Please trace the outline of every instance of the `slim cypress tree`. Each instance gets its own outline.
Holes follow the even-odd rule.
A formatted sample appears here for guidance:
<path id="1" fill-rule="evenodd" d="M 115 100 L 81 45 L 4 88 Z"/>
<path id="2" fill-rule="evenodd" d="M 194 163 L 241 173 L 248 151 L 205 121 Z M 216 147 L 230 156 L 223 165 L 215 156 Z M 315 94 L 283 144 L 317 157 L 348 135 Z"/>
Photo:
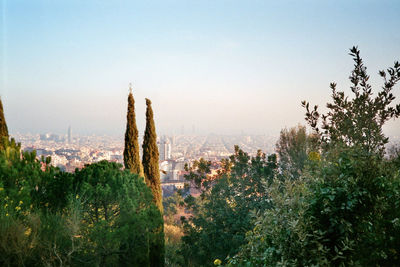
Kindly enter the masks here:
<path id="1" fill-rule="evenodd" d="M 159 160 L 159 153 L 156 139 L 157 139 L 154 120 L 153 117 L 153 111 L 151 105 L 151 101 L 148 99 L 146 99 L 147 110 L 146 111 L 146 126 L 143 144 L 143 165 L 145 178 L 146 182 L 151 189 L 153 193 L 153 197 L 155 202 L 157 206 L 161 212 L 163 211 L 162 200 L 161 185 L 160 181 Z"/>
<path id="2" fill-rule="evenodd" d="M 160 216 L 162 217 L 163 210 L 162 201 L 162 195 L 160 179 L 159 164 L 159 154 L 156 139 L 157 138 L 153 116 L 153 113 L 150 100 L 146 99 L 147 110 L 146 111 L 146 126 L 143 144 L 143 164 L 145 181 L 152 191 L 153 195 L 153 199 L 160 212 Z M 164 228 L 163 222 L 155 233 L 150 243 L 150 253 L 149 257 L 151 266 L 164 266 L 164 253 L 165 249 L 164 238 Z"/>
<path id="3" fill-rule="evenodd" d="M 3 143 L 4 143 L 6 139 L 7 141 L 9 136 L 8 132 L 8 129 L 4 115 L 3 106 L 1 98 L 0 99 L 0 148 L 3 147 Z"/>
<path id="4" fill-rule="evenodd" d="M 127 123 L 125 137 L 124 158 L 124 162 L 125 168 L 130 170 L 133 173 L 138 174 L 143 177 L 143 169 L 142 165 L 140 161 L 139 149 L 138 138 L 138 132 L 136 124 L 135 111 L 135 105 L 134 107 L 135 102 L 133 97 L 131 87 L 128 99 Z"/>

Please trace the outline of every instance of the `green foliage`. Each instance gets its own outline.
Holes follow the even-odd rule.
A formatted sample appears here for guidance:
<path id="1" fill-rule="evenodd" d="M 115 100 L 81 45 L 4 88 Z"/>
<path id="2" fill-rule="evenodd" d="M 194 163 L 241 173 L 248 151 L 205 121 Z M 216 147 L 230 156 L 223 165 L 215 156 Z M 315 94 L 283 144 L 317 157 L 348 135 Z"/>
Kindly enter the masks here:
<path id="1" fill-rule="evenodd" d="M 157 138 L 153 116 L 153 113 L 150 100 L 146 99 L 147 110 L 146 111 L 146 126 L 143 144 L 143 161 L 144 175 L 146 183 L 149 187 L 153 195 L 153 200 L 161 213 L 163 213 L 162 195 L 159 166 L 159 154 L 157 144 Z M 158 230 L 158 234 L 150 249 L 151 266 L 164 266 L 164 253 L 165 247 L 164 240 L 163 223 L 161 223 Z"/>
<path id="2" fill-rule="evenodd" d="M 388 157 L 391 167 L 395 169 L 400 169 L 400 144 L 396 144 L 398 145 L 394 145 L 388 149 Z"/>
<path id="3" fill-rule="evenodd" d="M 209 175 L 211 172 L 211 168 L 212 162 L 201 158 L 198 160 L 194 161 L 192 167 L 189 167 L 188 164 L 185 164 L 185 170 L 189 173 L 185 175 L 185 179 L 190 182 L 193 187 L 201 192 L 201 197 L 203 198 L 205 197 L 205 193 L 209 191 L 212 185 L 212 180 L 209 179 Z M 229 161 L 223 161 L 224 165 L 226 163 L 229 165 L 224 166 L 224 169 L 229 170 L 231 166 Z"/>
<path id="4" fill-rule="evenodd" d="M 78 255 L 76 254 L 80 246 L 80 240 L 76 238 L 76 233 L 79 228 L 79 217 L 75 216 L 72 207 L 68 207 L 63 215 L 43 212 L 35 210 L 20 212 L 16 212 L 10 211 L 5 214 L 0 213 L 0 262 L 2 266 L 52 266 L 75 265 L 74 260 Z"/>
<path id="5" fill-rule="evenodd" d="M 319 253 L 313 254 L 309 251 L 304 243 L 307 237 L 304 224 L 306 221 L 305 215 L 306 205 L 304 199 L 308 194 L 302 176 L 299 179 L 293 180 L 288 179 L 284 180 L 275 180 L 267 190 L 271 203 L 271 208 L 257 214 L 253 228 L 246 234 L 246 244 L 242 246 L 238 254 L 229 259 L 229 265 L 240 266 L 300 266 L 303 262 L 305 267 L 313 264 L 304 260 L 305 254 L 322 265 L 327 265 L 327 262 L 320 258 Z"/>
<path id="6" fill-rule="evenodd" d="M 156 266 L 152 262 L 151 248 L 160 241 L 160 226 L 163 222 L 160 212 L 154 204 L 151 192 L 142 179 L 126 170 L 119 164 L 104 161 L 87 166 L 74 174 L 64 173 L 49 165 L 50 159 L 37 160 L 35 152 L 20 154 L 20 145 L 13 141 L 5 143 L 5 149 L 0 152 L 0 265 L 5 266 L 115 266 Z"/>
<path id="7" fill-rule="evenodd" d="M 388 142 L 388 138 L 383 135 L 382 128 L 383 124 L 393 118 L 397 118 L 400 114 L 400 103 L 393 107 L 390 105 L 395 98 L 391 91 L 400 79 L 400 62 L 395 62 L 393 67 L 378 73 L 384 79 L 384 84 L 381 91 L 373 99 L 372 86 L 368 83 L 370 77 L 367 73 L 363 61 L 360 56 L 360 52 L 356 46 L 349 50 L 352 57 L 355 63 L 354 68 L 349 78 L 351 83 L 351 90 L 354 96 L 351 100 L 342 92 L 336 90 L 336 83 L 331 83 L 332 95 L 333 103 L 327 103 L 328 113 L 320 115 L 318 111 L 318 106 L 314 106 L 314 109 L 310 109 L 308 102 L 304 101 L 301 103 L 306 109 L 306 120 L 316 133 L 320 135 L 324 147 L 347 146 L 353 146 L 360 147 L 370 153 L 384 153 L 384 146 Z M 322 120 L 321 130 L 319 125 L 320 117 Z"/>
<path id="8" fill-rule="evenodd" d="M 165 224 L 164 226 L 165 242 L 165 260 L 166 266 L 185 266 L 183 257 L 182 256 L 180 252 L 181 240 L 182 235 L 183 237 L 183 231 L 181 227 L 176 225 L 169 224 Z"/>
<path id="9" fill-rule="evenodd" d="M 140 160 L 138 138 L 138 132 L 136 124 L 135 107 L 135 101 L 131 92 L 128 97 L 127 125 L 126 128 L 125 136 L 124 159 L 124 164 L 125 168 L 130 170 L 132 173 L 137 174 L 142 177 L 144 176 L 143 167 Z"/>
<path id="10" fill-rule="evenodd" d="M 163 209 L 162 204 L 162 195 L 160 178 L 159 163 L 159 153 L 157 143 L 157 138 L 153 116 L 153 111 L 151 105 L 151 101 L 148 99 L 146 99 L 147 110 L 146 111 L 146 127 L 144 136 L 143 147 L 143 163 L 145 178 L 146 182 L 151 189 L 153 194 L 154 201 L 162 213 Z"/>
<path id="11" fill-rule="evenodd" d="M 163 198 L 164 222 L 165 248 L 165 262 L 166 266 L 184 266 L 184 260 L 180 252 L 181 243 L 181 238 L 183 235 L 183 229 L 177 214 L 178 214 L 179 210 L 183 208 L 184 204 L 184 200 L 182 196 L 180 190 L 169 197 Z"/>
<path id="12" fill-rule="evenodd" d="M 207 181 L 207 187 L 203 187 L 204 191 L 200 198 L 187 197 L 185 200 L 187 208 L 192 212 L 193 216 L 183 221 L 185 235 L 182 239 L 183 243 L 182 250 L 187 265 L 197 265 L 211 266 L 216 258 L 224 260 L 228 255 L 235 255 L 240 247 L 245 241 L 245 233 L 252 228 L 252 213 L 264 210 L 269 206 L 265 187 L 271 182 L 276 170 L 276 157 L 272 156 L 267 158 L 260 151 L 256 157 L 251 157 L 236 146 L 234 155 L 223 161 L 223 168 L 218 176 L 213 182 L 206 176 L 210 171 L 207 162 L 203 160 L 195 163 L 187 178 L 202 186 Z"/>
<path id="13" fill-rule="evenodd" d="M 9 136 L 8 133 L 8 129 L 5 118 L 4 114 L 2 101 L 0 97 L 0 142 L 4 140 L 2 139 L 7 139 L 7 141 Z M 0 146 L 1 149 L 4 146 Z M 1 142 L 0 145 L 2 144 Z"/>
<path id="14" fill-rule="evenodd" d="M 366 266 L 377 266 L 398 265 L 400 260 L 398 256 L 400 240 L 398 219 L 400 214 L 399 209 L 400 180 L 399 172 L 387 172 L 386 164 L 381 162 L 379 157 L 365 161 L 365 152 L 353 149 L 341 152 L 337 160 L 323 162 L 316 172 L 308 173 L 296 181 L 275 182 L 268 191 L 271 197 L 272 209 L 267 210 L 256 220 L 254 229 L 248 233 L 247 243 L 236 257 L 230 260 L 232 265 L 240 265 L 249 263 L 253 266 L 309 266 L 324 265 L 345 266 L 349 265 Z"/>
<path id="15" fill-rule="evenodd" d="M 76 174 L 75 186 L 79 189 L 77 193 L 82 202 L 82 217 L 84 225 L 84 237 L 87 238 L 86 249 L 95 252 L 90 254 L 91 262 L 96 265 L 105 266 L 120 264 L 124 265 L 145 266 L 150 266 L 150 249 L 152 242 L 157 239 L 159 226 L 162 222 L 161 214 L 153 203 L 151 193 L 140 177 L 132 174 L 127 170 L 121 172 L 121 165 L 104 161 L 87 166 Z"/>
<path id="16" fill-rule="evenodd" d="M 364 151 L 351 149 L 341 152 L 337 161 L 321 169 L 316 175 L 323 179 L 316 179 L 310 186 L 312 197 L 308 200 L 310 204 L 307 214 L 311 220 L 312 226 L 309 231 L 321 233 L 321 243 L 327 251 L 326 256 L 330 263 L 337 265 L 344 265 L 348 262 L 363 265 L 384 265 L 400 263 L 397 258 L 399 239 L 398 232 L 399 228 L 391 222 L 400 214 L 396 211 L 399 207 L 398 201 L 393 199 L 393 195 L 398 195 L 400 193 L 398 185 L 399 181 L 398 173 L 388 172 L 385 165 L 378 156 L 372 157 Z"/>
<path id="17" fill-rule="evenodd" d="M 13 138 L 11 141 L 5 140 L 4 144 L 5 149 L 0 152 L 0 180 L 8 197 L 16 202 L 23 201 L 25 207 L 31 207 L 37 209 L 44 209 L 56 210 L 65 207 L 68 195 L 72 187 L 72 181 L 71 174 L 61 172 L 58 168 L 53 167 L 49 165 L 50 159 L 43 159 L 40 162 L 36 157 L 36 152 L 20 152 L 20 144 L 16 144 Z"/>
<path id="18" fill-rule="evenodd" d="M 49 159 L 36 160 L 36 153 L 20 152 L 20 146 L 12 138 L 11 142 L 5 139 L 4 148 L 0 153 L 0 207 L 0 266 L 21 266 L 25 265 L 32 266 L 71 265 L 71 256 L 74 250 L 73 237 L 75 233 L 72 229 L 77 221 L 73 221 L 72 208 L 68 204 L 68 196 L 70 192 L 72 182 L 70 174 L 62 173 L 58 169 L 48 165 Z"/>
<path id="19" fill-rule="evenodd" d="M 174 194 L 169 197 L 163 199 L 164 223 L 172 225 L 179 224 L 180 221 L 175 219 L 176 214 L 177 215 L 179 208 L 183 207 L 184 203 L 183 201 L 183 197 L 177 192 L 174 193 Z"/>
<path id="20" fill-rule="evenodd" d="M 317 139 L 316 136 L 311 135 L 307 134 L 305 126 L 300 126 L 299 126 L 288 129 L 283 129 L 280 133 L 280 137 L 276 145 L 276 150 L 278 155 L 279 163 L 279 167 L 283 177 L 286 179 L 297 179 L 301 174 L 309 160 L 309 153 L 318 151 Z"/>
<path id="21" fill-rule="evenodd" d="M 350 53 L 356 63 L 350 79 L 353 85 L 351 89 L 355 97 L 349 100 L 342 92 L 336 92 L 336 84 L 331 84 L 333 103 L 326 106 L 331 110 L 326 115 L 322 115 L 322 132 L 319 128 L 318 123 L 320 116 L 316 107 L 310 111 L 308 103 L 302 102 L 307 111 L 306 119 L 319 137 L 323 154 L 319 157 L 309 154 L 310 162 L 297 181 L 277 180 L 268 190 L 271 208 L 259 215 L 255 222 L 255 227 L 247 235 L 247 244 L 243 246 L 238 254 L 230 260 L 230 265 L 267 266 L 354 266 L 396 266 L 400 264 L 399 252 L 400 242 L 399 214 L 400 178 L 396 155 L 388 160 L 382 157 L 388 139 L 382 134 L 382 127 L 387 120 L 398 117 L 400 113 L 400 105 L 395 108 L 389 106 L 395 97 L 390 92 L 399 79 L 400 65 L 396 62 L 394 68 L 388 68 L 389 80 L 383 71 L 379 74 L 386 80 L 383 90 L 373 99 L 366 71 L 357 49 L 353 48 Z"/>

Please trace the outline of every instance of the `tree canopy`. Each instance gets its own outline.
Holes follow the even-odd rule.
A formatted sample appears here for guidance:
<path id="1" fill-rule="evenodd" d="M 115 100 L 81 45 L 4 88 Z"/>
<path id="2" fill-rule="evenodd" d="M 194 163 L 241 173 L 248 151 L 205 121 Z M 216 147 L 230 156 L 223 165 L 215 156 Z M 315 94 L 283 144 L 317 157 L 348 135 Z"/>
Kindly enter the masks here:
<path id="1" fill-rule="evenodd" d="M 269 207 L 265 186 L 272 182 L 276 169 L 276 157 L 272 155 L 268 157 L 260 151 L 257 156 L 251 157 L 236 146 L 234 155 L 223 161 L 223 166 L 218 176 L 211 181 L 209 180 L 210 169 L 204 160 L 195 163 L 186 178 L 190 181 L 195 183 L 203 188 L 202 196 L 196 199 L 190 196 L 185 198 L 186 208 L 192 212 L 192 216 L 187 220 L 183 220 L 184 232 L 182 252 L 186 260 L 186 265 L 203 266 L 210 266 L 215 259 L 225 259 L 228 255 L 233 256 L 239 251 L 240 246 L 245 243 L 246 232 L 252 228 L 252 215 Z"/>
<path id="2" fill-rule="evenodd" d="M 400 173 L 397 167 L 397 156 L 390 159 L 382 158 L 388 138 L 382 133 L 382 127 L 386 121 L 399 116 L 400 106 L 389 106 L 395 98 L 391 92 L 395 84 L 399 81 L 400 67 L 398 62 L 386 72 L 381 70 L 380 74 L 384 79 L 384 87 L 373 99 L 372 89 L 368 82 L 369 78 L 358 49 L 354 47 L 349 51 L 355 63 L 350 79 L 354 98 L 347 98 L 343 92 L 336 92 L 336 84 L 331 84 L 333 103 L 326 104 L 329 110 L 326 115 L 320 115 L 316 106 L 311 110 L 307 102 L 303 102 L 306 112 L 306 120 L 314 131 L 319 140 L 321 154 L 317 158 L 309 154 L 309 163 L 297 180 L 277 179 L 266 189 L 270 197 L 270 208 L 266 210 L 255 219 L 253 228 L 247 235 L 247 242 L 236 256 L 229 261 L 231 265 L 263 266 L 395 266 L 399 265 L 400 230 L 398 221 L 400 206 L 399 200 L 400 192 Z M 322 125 L 318 124 L 322 117 Z"/>
<path id="3" fill-rule="evenodd" d="M 6 143 L 5 149 L 0 152 L 0 234 L 0 265 L 5 266 L 25 265 L 32 266 L 66 265 L 71 266 L 114 266 L 118 265 L 151 266 L 150 247 L 154 240 L 159 239 L 159 226 L 162 222 L 161 214 L 154 204 L 151 191 L 140 177 L 122 169 L 122 165 L 105 161 L 89 165 L 73 174 L 63 172 L 50 165 L 51 158 L 38 160 L 34 152 L 20 152 L 20 145 L 12 141 Z"/>
<path id="4" fill-rule="evenodd" d="M 397 60 L 392 67 L 378 72 L 383 79 L 384 83 L 381 89 L 374 98 L 372 88 L 369 82 L 370 77 L 367 73 L 367 69 L 360 55 L 360 50 L 356 47 L 352 47 L 349 54 L 353 57 L 354 64 L 354 68 L 349 78 L 351 85 L 350 89 L 353 94 L 353 98 L 349 98 L 343 91 L 336 91 L 337 83 L 331 83 L 330 85 L 332 92 L 332 102 L 326 105 L 329 110 L 326 114 L 320 114 L 316 105 L 311 110 L 309 103 L 303 100 L 302 104 L 306 110 L 306 120 L 315 132 L 320 135 L 323 146 L 355 146 L 360 147 L 371 153 L 379 153 L 383 156 L 384 150 L 384 146 L 388 143 L 388 138 L 384 136 L 382 128 L 385 123 L 389 120 L 400 116 L 400 104 L 391 107 L 391 104 L 395 98 L 392 91 L 395 86 L 400 80 L 400 64 Z"/>

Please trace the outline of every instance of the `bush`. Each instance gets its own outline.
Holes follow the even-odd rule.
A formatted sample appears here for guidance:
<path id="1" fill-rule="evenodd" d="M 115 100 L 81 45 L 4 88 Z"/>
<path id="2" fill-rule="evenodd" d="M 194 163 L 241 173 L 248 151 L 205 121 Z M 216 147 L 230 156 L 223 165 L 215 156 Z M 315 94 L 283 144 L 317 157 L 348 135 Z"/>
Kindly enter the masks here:
<path id="1" fill-rule="evenodd" d="M 184 266 L 184 260 L 181 254 L 180 255 L 181 238 L 183 235 L 183 231 L 181 227 L 175 225 L 165 224 L 164 227 L 165 241 L 165 245 L 166 251 L 165 258 L 166 266 Z"/>
<path id="2" fill-rule="evenodd" d="M 163 226 L 163 221 L 160 213 L 153 202 L 151 191 L 140 177 L 122 169 L 121 165 L 104 161 L 87 166 L 74 174 L 64 173 L 50 165 L 50 159 L 37 160 L 34 152 L 20 154 L 20 146 L 11 141 L 6 143 L 4 149 L 0 151 L 0 265 L 5 266 L 114 266 L 118 265 L 151 266 L 149 249 L 160 237 L 160 230 Z"/>
<path id="3" fill-rule="evenodd" d="M 299 180 L 294 182 L 275 182 L 269 191 L 273 208 L 258 216 L 253 230 L 249 232 L 247 238 L 248 244 L 242 247 L 241 252 L 234 258 L 230 260 L 231 264 L 242 264 L 248 262 L 255 266 L 265 265 L 270 266 L 285 265 L 296 266 L 327 265 L 344 266 L 348 265 L 369 266 L 399 265 L 398 249 L 400 242 L 398 219 L 400 215 L 399 211 L 400 181 L 399 172 L 387 172 L 386 164 L 378 159 L 365 158 L 363 152 L 352 149 L 339 153 L 337 160 L 322 162 L 316 171 L 310 172 Z"/>
<path id="4" fill-rule="evenodd" d="M 263 153 L 259 152 L 256 157 L 252 157 L 235 146 L 235 154 L 223 162 L 223 167 L 219 174 L 214 180 L 210 180 L 208 176 L 207 165 L 196 164 L 201 168 L 192 169 L 187 177 L 199 185 L 203 191 L 201 197 L 195 198 L 190 196 L 185 199 L 186 207 L 192 212 L 193 216 L 183 222 L 184 232 L 182 250 L 186 266 L 191 264 L 195 266 L 211 266 L 216 258 L 225 261 L 226 257 L 235 255 L 246 241 L 245 236 L 247 231 L 251 230 L 253 217 L 251 212 L 263 211 L 269 207 L 268 198 L 265 188 L 271 183 L 276 171 L 276 159 L 274 155 L 267 158 Z"/>

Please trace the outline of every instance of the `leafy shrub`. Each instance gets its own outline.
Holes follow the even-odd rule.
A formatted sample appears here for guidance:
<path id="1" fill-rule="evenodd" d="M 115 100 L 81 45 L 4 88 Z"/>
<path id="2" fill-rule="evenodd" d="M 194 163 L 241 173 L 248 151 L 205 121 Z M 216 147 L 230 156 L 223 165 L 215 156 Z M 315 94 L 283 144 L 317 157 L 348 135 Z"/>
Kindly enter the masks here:
<path id="1" fill-rule="evenodd" d="M 197 265 L 212 266 L 215 259 L 225 260 L 228 255 L 235 255 L 246 240 L 245 235 L 252 227 L 252 211 L 263 211 L 269 207 L 268 196 L 265 190 L 265 186 L 272 182 L 276 169 L 276 156 L 267 157 L 260 151 L 256 157 L 252 157 L 235 146 L 235 154 L 223 162 L 223 167 L 219 174 L 214 180 L 210 180 L 208 176 L 209 170 L 206 164 L 197 164 L 201 168 L 191 169 L 188 178 L 204 191 L 198 199 L 190 196 L 185 199 L 186 206 L 194 215 L 183 221 L 184 231 L 182 250 L 186 265 L 199 266 Z"/>
<path id="2" fill-rule="evenodd" d="M 161 214 L 154 204 L 150 189 L 146 186 L 142 178 L 123 170 L 121 165 L 104 161 L 87 166 L 74 174 L 64 173 L 50 165 L 50 159 L 37 160 L 35 153 L 20 153 L 20 146 L 13 141 L 5 143 L 4 149 L 0 151 L 0 266 L 114 266 L 118 265 L 151 266 L 149 248 L 159 239 L 163 226 Z"/>

